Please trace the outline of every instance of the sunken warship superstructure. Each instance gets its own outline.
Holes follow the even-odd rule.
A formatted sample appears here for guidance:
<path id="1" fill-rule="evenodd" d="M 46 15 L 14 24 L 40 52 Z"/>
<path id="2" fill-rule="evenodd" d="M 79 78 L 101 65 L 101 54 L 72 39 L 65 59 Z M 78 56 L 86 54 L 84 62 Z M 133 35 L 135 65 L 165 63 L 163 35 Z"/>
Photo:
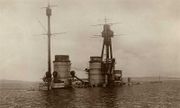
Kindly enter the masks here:
<path id="1" fill-rule="evenodd" d="M 48 41 L 48 70 L 45 74 L 43 81 L 45 82 L 40 84 L 40 88 L 47 88 L 47 90 L 54 89 L 64 88 L 77 87 L 101 87 L 114 86 L 123 85 L 124 83 L 122 79 L 122 71 L 120 70 L 116 70 L 115 67 L 116 61 L 114 57 L 113 58 L 112 39 L 114 35 L 114 34 L 110 27 L 112 25 L 107 23 L 103 24 L 103 30 L 100 36 L 102 36 L 103 40 L 102 48 L 100 56 L 91 56 L 90 59 L 89 63 L 89 67 L 84 70 L 84 71 L 88 73 L 88 76 L 87 81 L 85 81 L 75 75 L 75 71 L 71 70 L 71 63 L 69 55 L 55 55 L 55 59 L 53 62 L 53 71 L 52 73 L 51 64 L 51 34 L 52 36 L 50 25 L 50 18 L 52 14 L 52 10 L 49 4 L 46 8 L 46 13 L 48 24 L 48 29 L 47 33 Z M 79 81 L 81 84 L 78 86 L 74 86 L 74 81 Z"/>
<path id="2" fill-rule="evenodd" d="M 89 82 L 90 86 L 96 87 L 97 86 L 104 86 L 102 87 L 111 86 L 121 85 L 123 84 L 122 77 L 122 71 L 120 70 L 116 70 L 115 67 L 115 58 L 113 58 L 112 42 L 111 38 L 115 35 L 114 34 L 110 27 L 110 24 L 105 23 L 103 26 L 103 30 L 101 35 L 103 39 L 103 43 L 102 47 L 101 56 L 92 56 L 90 57 L 89 66 Z"/>

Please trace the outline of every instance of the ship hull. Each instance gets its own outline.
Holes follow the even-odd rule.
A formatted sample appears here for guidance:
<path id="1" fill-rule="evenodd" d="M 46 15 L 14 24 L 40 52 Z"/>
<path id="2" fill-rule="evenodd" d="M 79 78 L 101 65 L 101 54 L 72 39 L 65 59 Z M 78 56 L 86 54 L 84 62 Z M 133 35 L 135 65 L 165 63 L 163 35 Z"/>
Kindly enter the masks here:
<path id="1" fill-rule="evenodd" d="M 70 84 L 68 87 L 65 83 L 51 83 L 51 89 L 62 89 L 71 88 Z"/>

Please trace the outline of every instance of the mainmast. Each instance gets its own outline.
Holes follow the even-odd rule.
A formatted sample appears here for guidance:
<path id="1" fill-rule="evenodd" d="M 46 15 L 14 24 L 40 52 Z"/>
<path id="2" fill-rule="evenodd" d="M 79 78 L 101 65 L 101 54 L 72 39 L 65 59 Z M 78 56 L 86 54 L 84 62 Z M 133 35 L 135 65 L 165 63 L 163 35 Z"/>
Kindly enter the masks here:
<path id="1" fill-rule="evenodd" d="M 101 55 L 102 61 L 103 59 L 102 65 L 102 69 L 105 75 L 105 85 L 111 85 L 113 82 L 113 72 L 115 63 L 115 59 L 113 58 L 112 45 L 111 39 L 113 36 L 113 32 L 110 28 L 110 24 L 106 24 L 106 22 L 103 26 L 102 36 L 103 38 L 103 45 Z M 104 52 L 106 56 L 104 58 Z"/>
<path id="2" fill-rule="evenodd" d="M 115 59 L 113 57 L 112 43 L 112 39 L 114 35 L 113 31 L 111 29 L 111 25 L 114 23 L 107 23 L 107 19 L 105 17 L 105 24 L 103 24 L 103 29 L 102 33 L 103 43 L 101 54 L 102 62 L 102 70 L 105 75 L 105 85 L 111 85 L 113 83 L 114 79 L 114 71 L 113 73 L 115 66 Z M 107 56 L 104 56 L 105 55 Z"/>

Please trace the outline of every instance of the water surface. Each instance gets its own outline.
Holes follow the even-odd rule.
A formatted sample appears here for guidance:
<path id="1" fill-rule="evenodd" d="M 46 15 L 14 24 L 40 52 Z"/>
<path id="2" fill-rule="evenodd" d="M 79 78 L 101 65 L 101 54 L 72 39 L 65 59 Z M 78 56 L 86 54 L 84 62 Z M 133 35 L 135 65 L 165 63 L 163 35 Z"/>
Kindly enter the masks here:
<path id="1" fill-rule="evenodd" d="M 55 108 L 180 108 L 180 81 L 166 81 L 166 82 L 154 84 L 146 83 L 144 83 L 140 85 L 128 86 L 112 88 L 82 88 L 63 90 L 65 89 L 58 90 L 54 90 L 49 92 L 47 91 L 32 91 L 16 89 L 12 90 L 0 89 L 0 108 Z"/>

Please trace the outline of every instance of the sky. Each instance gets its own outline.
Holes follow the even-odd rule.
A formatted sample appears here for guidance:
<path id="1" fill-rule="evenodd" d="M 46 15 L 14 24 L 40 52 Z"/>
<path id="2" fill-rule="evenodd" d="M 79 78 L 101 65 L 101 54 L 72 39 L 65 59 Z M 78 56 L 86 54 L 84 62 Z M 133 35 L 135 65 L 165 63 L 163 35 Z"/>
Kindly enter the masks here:
<path id="1" fill-rule="evenodd" d="M 95 35 L 100 34 L 102 30 L 102 26 L 91 26 L 97 24 L 103 24 L 105 16 L 110 23 L 116 22 L 121 23 L 110 26 L 116 35 L 124 34 L 113 38 L 113 55 L 116 59 L 116 69 L 120 69 L 123 70 L 123 76 L 128 77 L 133 77 L 156 76 L 160 75 L 166 77 L 180 77 L 180 6 L 180 0 L 50 0 L 51 4 L 58 6 L 52 8 L 51 27 L 53 33 L 67 32 L 64 34 L 52 36 L 52 62 L 54 59 L 54 55 L 62 55 L 66 54 L 69 55 L 72 65 L 72 70 L 76 70 L 79 77 L 87 77 L 86 73 L 82 70 L 88 66 L 90 56 L 100 56 L 102 47 L 102 38 L 91 38 Z M 40 81 L 47 69 L 47 36 L 40 35 L 47 32 L 43 27 L 47 28 L 47 18 L 45 14 L 45 9 L 41 7 L 47 6 L 47 0 L 0 0 L 0 75 L 0 79 L 26 80 L 29 81 Z"/>

